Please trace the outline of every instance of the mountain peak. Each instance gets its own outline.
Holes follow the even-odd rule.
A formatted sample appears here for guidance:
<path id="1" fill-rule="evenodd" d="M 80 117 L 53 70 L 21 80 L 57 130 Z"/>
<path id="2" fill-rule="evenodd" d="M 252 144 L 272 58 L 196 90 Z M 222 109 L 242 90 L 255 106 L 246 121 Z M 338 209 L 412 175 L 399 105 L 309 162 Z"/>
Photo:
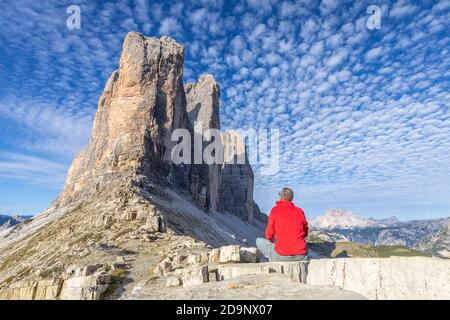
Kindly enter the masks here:
<path id="1" fill-rule="evenodd" d="M 327 209 L 325 215 L 317 217 L 311 221 L 311 225 L 319 229 L 346 229 L 367 227 L 379 225 L 375 222 L 348 211 L 340 209 Z"/>
<path id="2" fill-rule="evenodd" d="M 178 187 L 185 186 L 188 180 L 187 175 L 174 175 L 175 168 L 170 159 L 170 151 L 175 143 L 171 139 L 171 132 L 177 128 L 188 128 L 185 97 L 182 81 L 182 74 L 184 58 L 184 48 L 169 37 L 155 38 L 146 37 L 136 32 L 129 32 L 125 38 L 118 71 L 114 71 L 108 81 L 100 98 L 90 141 L 87 147 L 75 158 L 69 171 L 64 189 L 59 199 L 60 205 L 66 205 L 74 200 L 89 196 L 108 185 L 128 177 L 139 174 L 148 177 L 166 180 L 171 186 Z M 177 177 L 169 181 L 168 177 Z"/>

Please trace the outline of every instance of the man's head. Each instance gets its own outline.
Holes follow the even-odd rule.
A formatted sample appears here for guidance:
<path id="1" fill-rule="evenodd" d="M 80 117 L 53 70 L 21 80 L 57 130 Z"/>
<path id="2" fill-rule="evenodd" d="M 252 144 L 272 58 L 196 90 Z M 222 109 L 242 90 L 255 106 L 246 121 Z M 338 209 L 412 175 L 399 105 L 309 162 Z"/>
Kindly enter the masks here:
<path id="1" fill-rule="evenodd" d="M 279 193 L 281 201 L 282 200 L 292 201 L 294 195 L 292 189 L 285 187 Z"/>

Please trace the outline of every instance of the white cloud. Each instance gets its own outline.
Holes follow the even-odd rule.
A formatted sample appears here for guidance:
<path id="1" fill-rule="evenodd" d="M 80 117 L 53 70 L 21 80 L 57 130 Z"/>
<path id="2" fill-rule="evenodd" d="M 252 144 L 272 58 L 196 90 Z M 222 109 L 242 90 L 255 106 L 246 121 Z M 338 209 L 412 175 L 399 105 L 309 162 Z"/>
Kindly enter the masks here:
<path id="1" fill-rule="evenodd" d="M 178 33 L 181 29 L 181 27 L 177 20 L 176 19 L 172 17 L 168 17 L 163 19 L 160 24 L 159 33 L 163 35 L 169 35 Z"/>
<path id="2" fill-rule="evenodd" d="M 17 98 L 12 98 L 0 101 L 0 111 L 3 117 L 16 123 L 21 124 L 23 130 L 27 130 L 36 138 L 22 142 L 22 147 L 30 150 L 47 152 L 65 157 L 65 159 L 69 159 L 83 147 L 87 142 L 89 136 L 93 118 L 93 111 L 77 110 L 40 103 L 36 101 L 22 101 Z"/>
<path id="3" fill-rule="evenodd" d="M 48 159 L 19 153 L 7 152 L 0 152 L 0 179 L 26 182 L 38 186 L 44 186 L 52 188 L 60 188 L 64 181 L 67 169 L 67 164 L 54 161 Z"/>
<path id="4" fill-rule="evenodd" d="M 450 8 L 450 1 L 446 0 L 440 0 L 440 1 L 432 7 L 433 11 L 442 11 Z"/>
<path id="5" fill-rule="evenodd" d="M 399 0 L 395 6 L 390 10 L 389 15 L 390 17 L 399 18 L 409 15 L 410 15 L 418 10 L 418 7 L 414 5 L 410 4 L 407 3 L 407 1 L 401 0 Z"/>
<path id="6" fill-rule="evenodd" d="M 339 65 L 346 59 L 348 55 L 348 51 L 345 49 L 339 49 L 339 50 L 326 60 L 325 63 L 328 67 L 335 67 Z"/>
<path id="7" fill-rule="evenodd" d="M 320 6 L 320 10 L 323 14 L 327 14 L 331 13 L 335 10 L 337 9 L 340 4 L 341 3 L 337 0 L 322 0 Z"/>
<path id="8" fill-rule="evenodd" d="M 196 10 L 195 10 L 189 14 L 189 18 L 194 24 L 198 24 L 204 21 L 208 12 L 206 8 L 201 8 Z"/>
<path id="9" fill-rule="evenodd" d="M 319 41 L 315 43 L 311 46 L 310 52 L 312 55 L 316 55 L 316 56 L 320 55 L 323 51 L 324 46 L 322 41 Z"/>
<path id="10" fill-rule="evenodd" d="M 266 74 L 266 70 L 263 68 L 257 68 L 252 71 L 252 76 L 258 79 L 262 79 L 265 75 Z"/>
<path id="11" fill-rule="evenodd" d="M 375 47 L 377 48 L 370 49 L 365 55 L 365 60 L 370 62 L 371 61 L 375 59 L 381 55 L 382 55 L 383 51 L 384 50 L 380 47 Z"/>
<path id="12" fill-rule="evenodd" d="M 240 36 L 236 36 L 230 41 L 231 48 L 234 54 L 238 54 L 243 51 L 246 47 L 246 44 L 242 36 L 238 35 Z"/>

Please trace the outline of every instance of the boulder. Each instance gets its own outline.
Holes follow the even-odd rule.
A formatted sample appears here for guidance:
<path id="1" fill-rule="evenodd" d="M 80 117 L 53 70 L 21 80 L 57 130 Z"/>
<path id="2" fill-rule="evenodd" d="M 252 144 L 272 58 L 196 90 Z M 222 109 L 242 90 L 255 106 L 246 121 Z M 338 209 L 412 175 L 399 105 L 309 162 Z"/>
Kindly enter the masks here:
<path id="1" fill-rule="evenodd" d="M 209 262 L 209 252 L 202 252 L 200 255 L 200 264 L 204 264 Z"/>
<path id="2" fill-rule="evenodd" d="M 84 267 L 72 266 L 67 269 L 65 274 L 61 277 L 52 278 L 35 281 L 19 281 L 14 283 L 8 288 L 0 292 L 0 299 L 17 300 L 53 300 L 57 299 L 70 300 L 98 300 L 107 289 L 111 280 L 111 276 L 105 272 L 102 264 L 97 265 L 92 265 Z"/>
<path id="3" fill-rule="evenodd" d="M 213 268 L 211 269 L 210 267 L 209 272 L 209 282 L 215 282 L 220 280 L 218 272 L 218 269 L 217 268 Z"/>
<path id="4" fill-rule="evenodd" d="M 196 266 L 185 269 L 182 274 L 182 282 L 184 287 L 186 287 L 198 285 L 209 282 L 209 274 L 208 267 L 209 266 L 206 265 L 202 266 Z"/>
<path id="5" fill-rule="evenodd" d="M 222 263 L 231 263 L 240 262 L 240 246 L 238 245 L 231 245 L 229 246 L 224 246 L 220 248 L 219 262 Z"/>
<path id="6" fill-rule="evenodd" d="M 259 262 L 259 253 L 257 248 L 253 247 L 241 247 L 240 250 L 240 261 L 244 263 L 254 263 Z"/>
<path id="7" fill-rule="evenodd" d="M 163 277 L 164 275 L 164 271 L 162 267 L 159 264 L 155 266 L 152 271 L 153 272 L 153 276 L 158 277 Z"/>
<path id="8" fill-rule="evenodd" d="M 162 260 L 162 261 L 158 263 L 159 268 L 160 266 L 159 273 L 162 273 L 163 276 L 167 275 L 169 272 L 173 270 L 173 268 L 172 263 L 170 258 L 167 257 Z"/>
<path id="9" fill-rule="evenodd" d="M 153 233 L 162 232 L 166 232 L 166 225 L 164 217 L 161 214 L 157 213 L 153 213 L 155 214 L 148 215 L 147 218 L 146 223 L 146 227 L 147 231 Z"/>
<path id="10" fill-rule="evenodd" d="M 165 286 L 168 287 L 177 287 L 181 286 L 181 279 L 179 277 L 175 276 L 171 276 L 166 279 Z"/>
<path id="11" fill-rule="evenodd" d="M 209 254 L 209 263 L 215 263 L 219 262 L 220 254 L 220 250 L 219 248 L 215 248 L 211 250 Z"/>
<path id="12" fill-rule="evenodd" d="M 60 299 L 65 300 L 99 300 L 107 289 L 111 281 L 111 275 L 107 274 L 96 274 L 89 276 L 83 276 L 70 278 L 65 280 L 61 290 Z"/>
<path id="13" fill-rule="evenodd" d="M 201 255 L 199 254 L 192 254 L 187 257 L 187 264 L 190 265 L 196 265 L 200 264 L 201 259 Z"/>
<path id="14" fill-rule="evenodd" d="M 178 255 L 178 254 L 174 256 L 172 260 L 172 265 L 173 269 L 176 269 L 183 268 L 186 260 L 186 257 L 182 255 Z"/>

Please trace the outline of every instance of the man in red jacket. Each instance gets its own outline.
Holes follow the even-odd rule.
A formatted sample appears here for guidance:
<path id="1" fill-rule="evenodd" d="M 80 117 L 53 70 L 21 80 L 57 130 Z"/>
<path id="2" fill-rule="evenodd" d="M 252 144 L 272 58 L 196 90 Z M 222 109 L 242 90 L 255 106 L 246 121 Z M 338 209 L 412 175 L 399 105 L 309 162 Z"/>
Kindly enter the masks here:
<path id="1" fill-rule="evenodd" d="M 271 261 L 297 261 L 306 260 L 307 256 L 307 247 L 305 239 L 308 234 L 308 224 L 302 209 L 297 207 L 292 203 L 293 195 L 293 191 L 288 188 L 283 188 L 279 194 L 281 199 L 276 202 L 276 206 L 271 210 L 268 221 L 265 233 L 266 239 L 262 238 L 257 238 L 256 243 L 257 248 Z M 275 238 L 275 244 L 271 241 Z"/>

